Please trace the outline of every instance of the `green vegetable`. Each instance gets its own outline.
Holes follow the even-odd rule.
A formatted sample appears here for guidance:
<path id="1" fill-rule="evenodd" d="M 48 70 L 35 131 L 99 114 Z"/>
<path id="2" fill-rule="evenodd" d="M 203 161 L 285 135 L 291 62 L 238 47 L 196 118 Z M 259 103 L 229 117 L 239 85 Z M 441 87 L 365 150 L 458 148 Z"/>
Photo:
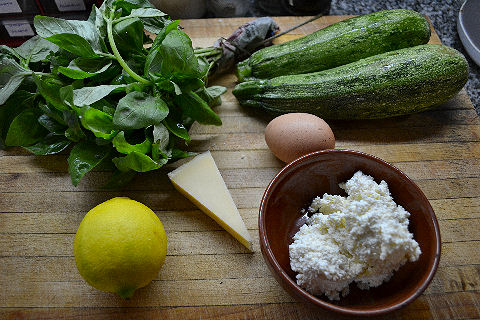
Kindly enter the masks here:
<path id="1" fill-rule="evenodd" d="M 11 123 L 8 131 L 6 136 L 5 143 L 10 146 L 20 146 L 25 145 L 29 146 L 39 141 L 43 136 L 47 134 L 47 130 L 36 120 L 40 117 L 41 111 L 33 108 L 29 108 L 22 111 L 19 115 L 15 117 Z"/>
<path id="2" fill-rule="evenodd" d="M 83 176 L 90 171 L 109 155 L 111 148 L 106 148 L 105 146 L 101 146 L 91 141 L 87 141 L 85 140 L 75 145 L 72 149 L 68 157 L 69 173 L 71 177 L 73 185 L 77 185 Z"/>
<path id="3" fill-rule="evenodd" d="M 159 97 L 155 97 L 141 92 L 133 91 L 128 94 L 119 101 L 113 117 L 113 125 L 118 128 L 126 130 L 131 129 L 139 129 L 160 123 L 168 114 L 169 109 L 166 103 Z"/>
<path id="4" fill-rule="evenodd" d="M 281 44 L 272 46 L 259 50 L 237 65 L 237 75 L 240 82 L 250 78 L 267 79 L 283 75 L 308 73 L 332 68 L 385 52 L 427 43 L 430 37 L 430 27 L 428 21 L 421 15 L 414 11 L 402 9 L 392 9 L 373 13 L 348 19 L 319 30 L 304 37 Z"/>
<path id="5" fill-rule="evenodd" d="M 34 144 L 30 146 L 24 148 L 36 155 L 46 155 L 55 154 L 60 152 L 66 149 L 72 142 L 63 135 L 53 133 L 49 133 L 41 140 Z"/>
<path id="6" fill-rule="evenodd" d="M 4 104 L 9 96 L 11 95 L 19 88 L 25 77 L 31 74 L 28 69 L 25 68 L 20 65 L 12 58 L 7 57 L 3 57 L 1 61 L 0 68 L 0 104 Z"/>
<path id="7" fill-rule="evenodd" d="M 268 80 L 258 80 L 239 83 L 232 92 L 243 106 L 259 108 L 276 113 L 303 112 L 314 114 L 325 119 L 369 119 L 390 117 L 418 112 L 429 109 L 448 100 L 461 90 L 468 78 L 468 65 L 463 55 L 454 49 L 443 45 L 431 45 L 427 44 L 398 50 L 367 58 L 335 68 L 314 73 L 276 77 Z"/>
<path id="8" fill-rule="evenodd" d="M 221 120 L 211 107 L 218 104 L 224 87 L 206 87 L 210 64 L 203 54 L 197 54 L 189 37 L 178 28 L 178 21 L 173 21 L 146 0 L 106 0 L 101 7 L 93 7 L 88 20 L 82 21 L 40 16 L 35 17 L 34 23 L 37 34 L 18 48 L 0 47 L 0 147 L 21 146 L 37 155 L 55 154 L 71 148 L 68 159 L 69 171 L 73 184 L 77 185 L 83 176 L 102 162 L 111 162 L 116 169 L 108 186 L 113 187 L 126 183 L 135 173 L 158 169 L 168 162 L 193 155 L 182 150 L 190 140 L 188 129 L 195 120 L 203 124 L 221 125 Z M 144 33 L 144 29 L 158 35 L 153 43 Z"/>

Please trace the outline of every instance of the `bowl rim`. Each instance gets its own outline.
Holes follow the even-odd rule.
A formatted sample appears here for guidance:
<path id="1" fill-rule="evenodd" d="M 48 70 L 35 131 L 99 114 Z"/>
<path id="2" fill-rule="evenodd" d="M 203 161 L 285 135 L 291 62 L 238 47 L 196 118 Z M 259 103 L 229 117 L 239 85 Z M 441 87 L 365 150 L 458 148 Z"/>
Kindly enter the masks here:
<path id="1" fill-rule="evenodd" d="M 289 163 L 280 170 L 274 177 L 268 185 L 264 193 L 260 204 L 258 221 L 259 229 L 259 240 L 264 258 L 267 259 L 270 265 L 285 284 L 296 289 L 295 291 L 307 301 L 317 306 L 346 315 L 361 316 L 373 316 L 385 314 L 399 309 L 409 304 L 419 297 L 429 285 L 435 274 L 439 264 L 441 253 L 441 237 L 438 222 L 435 213 L 428 200 L 421 189 L 403 172 L 391 164 L 377 157 L 360 151 L 343 149 L 325 149 L 327 150 L 316 151 L 302 156 Z M 281 177 L 286 174 L 302 163 L 312 158 L 319 157 L 328 153 L 336 153 L 349 154 L 361 157 L 366 157 L 388 167 L 399 174 L 407 180 L 416 190 L 419 196 L 428 206 L 429 217 L 432 221 L 436 240 L 435 247 L 435 255 L 433 263 L 426 278 L 415 293 L 398 303 L 386 307 L 369 310 L 367 309 L 356 309 L 344 306 L 335 305 L 312 295 L 298 285 L 282 268 L 275 258 L 266 235 L 265 219 L 264 219 L 266 203 L 270 196 L 270 192 L 278 183 Z"/>

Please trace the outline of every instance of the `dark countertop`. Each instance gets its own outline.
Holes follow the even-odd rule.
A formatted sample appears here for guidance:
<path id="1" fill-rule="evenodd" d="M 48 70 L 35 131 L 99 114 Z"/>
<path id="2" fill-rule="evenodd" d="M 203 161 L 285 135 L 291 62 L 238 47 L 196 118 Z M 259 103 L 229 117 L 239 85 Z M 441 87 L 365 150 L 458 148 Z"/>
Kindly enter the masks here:
<path id="1" fill-rule="evenodd" d="M 352 15 L 367 14 L 376 11 L 397 8 L 403 8 L 415 10 L 425 15 L 430 19 L 440 38 L 444 44 L 452 47 L 463 53 L 466 57 L 469 63 L 470 70 L 469 79 L 465 87 L 478 114 L 480 115 L 480 67 L 476 65 L 466 52 L 459 37 L 457 30 L 457 21 L 459 9 L 465 0 L 384 0 L 380 1 L 376 0 L 357 0 L 353 1 L 339 0 L 333 0 L 329 15 Z"/>

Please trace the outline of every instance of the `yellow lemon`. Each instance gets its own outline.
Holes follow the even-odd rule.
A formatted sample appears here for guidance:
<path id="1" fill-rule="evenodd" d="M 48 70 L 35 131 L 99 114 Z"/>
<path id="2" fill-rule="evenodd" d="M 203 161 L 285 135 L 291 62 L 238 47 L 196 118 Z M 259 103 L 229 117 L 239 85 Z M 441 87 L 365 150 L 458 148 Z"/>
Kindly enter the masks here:
<path id="1" fill-rule="evenodd" d="M 160 220 L 153 211 L 143 204 L 125 197 L 117 197 L 104 202 L 96 206 L 87 213 L 80 224 L 75 237 L 74 248 L 75 261 L 80 274 L 91 286 L 103 291 L 116 293 L 123 298 L 128 298 L 132 296 L 135 290 L 148 284 L 157 276 L 165 260 L 167 241 L 165 231 Z"/>

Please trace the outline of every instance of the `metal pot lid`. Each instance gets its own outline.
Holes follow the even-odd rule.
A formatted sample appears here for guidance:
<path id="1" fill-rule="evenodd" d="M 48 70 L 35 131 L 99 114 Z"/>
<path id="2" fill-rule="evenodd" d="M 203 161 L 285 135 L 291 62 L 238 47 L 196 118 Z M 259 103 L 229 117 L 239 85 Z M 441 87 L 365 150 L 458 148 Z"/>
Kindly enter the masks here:
<path id="1" fill-rule="evenodd" d="M 466 50 L 472 59 L 476 64 L 480 66 L 480 0 L 466 0 L 463 4 L 459 12 L 457 24 L 458 32 L 463 45 Z"/>

